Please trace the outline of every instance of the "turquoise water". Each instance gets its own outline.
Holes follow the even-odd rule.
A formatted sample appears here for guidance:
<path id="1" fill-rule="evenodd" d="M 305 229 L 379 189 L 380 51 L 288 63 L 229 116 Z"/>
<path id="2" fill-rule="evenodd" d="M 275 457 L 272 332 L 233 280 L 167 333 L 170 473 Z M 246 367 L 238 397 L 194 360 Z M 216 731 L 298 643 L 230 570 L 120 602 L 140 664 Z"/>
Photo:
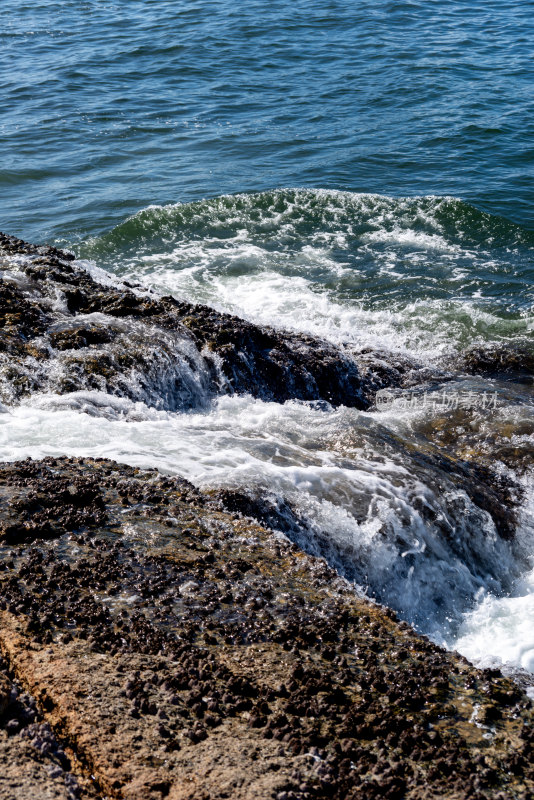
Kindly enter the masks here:
<path id="1" fill-rule="evenodd" d="M 0 216 L 3 229 L 30 239 L 62 238 L 71 241 L 106 232 L 146 205 L 193 201 L 229 193 L 260 191 L 283 187 L 309 187 L 402 196 L 451 195 L 530 230 L 534 225 L 532 196 L 534 124 L 533 72 L 534 7 L 524 0 L 470 2 L 424 0 L 420 2 L 278 1 L 170 0 L 3 1 L 0 22 Z"/>

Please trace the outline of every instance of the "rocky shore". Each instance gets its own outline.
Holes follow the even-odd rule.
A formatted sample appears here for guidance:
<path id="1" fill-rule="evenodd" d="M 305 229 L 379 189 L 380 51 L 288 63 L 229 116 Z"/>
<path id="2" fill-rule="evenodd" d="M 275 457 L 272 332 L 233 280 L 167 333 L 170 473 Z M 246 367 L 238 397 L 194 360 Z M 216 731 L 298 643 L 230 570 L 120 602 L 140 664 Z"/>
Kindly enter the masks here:
<path id="1" fill-rule="evenodd" d="M 392 612 L 363 600 L 322 561 L 303 555 L 294 545 L 240 515 L 227 512 L 217 495 L 202 494 L 187 482 L 101 460 L 44 459 L 1 466 L 0 645 L 3 653 L 1 739 L 2 759 L 10 768 L 0 776 L 0 796 L 163 798 L 299 798 L 528 798 L 534 788 L 532 707 L 518 687 L 495 671 L 477 671 L 459 656 L 441 650 L 397 620 Z"/>
<path id="2" fill-rule="evenodd" d="M 284 527 L 267 499 L 232 491 L 201 492 L 186 480 L 99 459 L 51 458 L 0 464 L 0 798 L 120 798 L 135 800 L 283 800 L 464 799 L 528 800 L 534 789 L 533 705 L 518 685 L 494 670 L 479 670 L 416 633 L 390 610 L 364 599 L 322 559 L 308 555 L 272 528 Z M 384 353 L 353 352 L 310 337 L 262 328 L 208 308 L 159 297 L 138 287 L 107 285 L 105 276 L 83 270 L 69 253 L 0 235 L 0 391 L 2 403 L 13 406 L 32 393 L 95 390 L 171 411 L 200 407 L 218 394 L 246 393 L 278 403 L 290 399 L 367 409 L 374 406 L 377 390 L 425 386 L 450 379 L 455 369 L 501 375 L 528 386 L 533 377 L 529 352 L 471 352 L 446 371 L 433 371 L 409 359 Z M 436 481 L 463 488 L 492 519 L 502 540 L 513 538 L 519 492 L 492 472 L 490 458 L 471 461 L 438 452 L 422 442 L 412 468 L 432 469 Z M 519 462 L 526 455 L 521 449 L 506 456 Z M 457 450 L 470 444 L 460 437 Z"/>

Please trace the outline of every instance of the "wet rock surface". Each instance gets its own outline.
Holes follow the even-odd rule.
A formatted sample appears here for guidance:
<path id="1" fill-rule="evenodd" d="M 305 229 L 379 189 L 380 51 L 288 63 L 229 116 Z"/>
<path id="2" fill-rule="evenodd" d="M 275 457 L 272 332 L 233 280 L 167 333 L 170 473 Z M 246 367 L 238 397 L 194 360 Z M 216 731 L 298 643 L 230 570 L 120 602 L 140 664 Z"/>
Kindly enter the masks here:
<path id="1" fill-rule="evenodd" d="M 0 645 L 5 661 L 4 684 L 18 682 L 17 712 L 8 704 L 0 720 L 0 745 L 16 750 L 21 780 L 0 785 L 0 797 L 28 797 L 22 778 L 33 775 L 38 797 L 205 798 L 272 798 L 276 800 L 399 798 L 530 798 L 534 787 L 532 706 L 519 687 L 493 670 L 480 671 L 421 637 L 391 612 L 362 599 L 321 560 L 307 556 L 282 537 L 222 507 L 233 499 L 203 495 L 186 481 L 101 460 L 61 458 L 5 464 L 0 467 L 0 521 L 3 531 L 23 530 L 21 539 L 5 537 L 0 548 Z M 40 524 L 28 529 L 28 498 L 45 496 L 49 506 L 39 505 Z M 45 522 L 48 508 L 53 519 L 57 502 L 64 510 L 52 538 Z M 84 497 L 98 487 L 98 520 Z"/>
<path id="2" fill-rule="evenodd" d="M 205 306 L 191 304 L 137 290 L 129 284 L 110 285 L 78 265 L 72 254 L 53 247 L 33 245 L 0 233 L 0 267 L 5 256 L 0 284 L 0 400 L 8 404 L 18 403 L 23 397 L 45 391 L 66 394 L 86 390 L 142 402 L 155 408 L 173 411 L 205 407 L 218 394 L 247 393 L 262 399 L 280 402 L 294 399 L 367 409 L 375 408 L 376 394 L 385 388 L 401 394 L 419 385 L 421 392 L 446 386 L 453 373 L 426 368 L 406 356 L 371 350 L 338 347 L 309 336 L 260 327 Z M 428 466 L 444 464 L 444 471 L 464 486 L 472 500 L 491 515 L 501 537 L 511 538 L 515 530 L 520 489 L 494 471 L 495 453 L 516 469 L 519 460 L 531 463 L 530 449 L 491 441 L 489 458 L 482 451 L 479 437 L 473 448 L 459 447 L 473 429 L 473 419 L 455 426 L 445 418 L 442 433 L 429 425 L 423 433 L 447 455 L 434 451 L 426 456 Z M 514 379 L 515 371 L 532 375 L 532 350 L 527 343 L 515 349 L 475 348 L 447 367 Z M 93 393 L 92 400 L 79 403 L 87 413 L 103 413 Z M 427 442 L 421 441 L 420 461 L 424 461 Z M 36 525 L 35 510 L 27 509 Z"/>
<path id="3" fill-rule="evenodd" d="M 0 266 L 4 269 L 0 286 L 0 323 L 2 338 L 0 357 L 4 361 L 0 393 L 3 402 L 12 403 L 37 391 L 53 391 L 61 394 L 86 389 L 102 391 L 169 410 L 182 410 L 202 406 L 214 395 L 224 393 L 248 393 L 265 400 L 283 402 L 292 398 L 366 409 L 372 405 L 377 389 L 389 386 L 410 386 L 433 378 L 431 372 L 410 359 L 385 353 L 354 353 L 310 336 L 261 328 L 236 317 L 204 307 L 137 290 L 126 282 L 119 287 L 103 283 L 77 264 L 71 254 L 52 247 L 32 245 L 0 233 Z"/>
<path id="4" fill-rule="evenodd" d="M 486 345 L 473 348 L 464 353 L 458 361 L 458 366 L 470 374 L 504 380 L 509 380 L 530 385 L 534 384 L 534 342 L 526 340 L 513 346 L 507 345 Z"/>
<path id="5" fill-rule="evenodd" d="M 98 482 L 94 479 L 76 477 L 71 481 L 67 478 L 60 478 L 50 472 L 40 476 L 37 490 L 34 483 L 32 471 L 26 469 L 19 480 L 15 482 L 19 491 L 7 501 L 7 520 L 0 526 L 0 540 L 8 544 L 18 544 L 36 539 L 56 538 L 63 533 L 81 527 L 88 529 L 103 525 L 106 521 L 106 515 L 101 491 Z"/>

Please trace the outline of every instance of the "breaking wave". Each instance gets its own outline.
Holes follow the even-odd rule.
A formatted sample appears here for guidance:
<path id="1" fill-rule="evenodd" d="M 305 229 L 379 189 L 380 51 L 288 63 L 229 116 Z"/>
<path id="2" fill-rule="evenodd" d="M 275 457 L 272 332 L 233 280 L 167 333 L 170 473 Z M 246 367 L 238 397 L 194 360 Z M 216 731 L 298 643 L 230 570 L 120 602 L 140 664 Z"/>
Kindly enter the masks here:
<path id="1" fill-rule="evenodd" d="M 181 337 L 94 317 L 86 322 L 113 335 L 113 347 L 103 340 L 101 356 L 109 359 L 110 378 L 59 388 L 65 356 L 60 350 L 47 390 L 0 414 L 0 444 L 5 460 L 63 454 L 99 456 L 184 476 L 210 492 L 226 492 L 242 509 L 287 535 L 305 549 L 328 560 L 362 592 L 393 607 L 420 630 L 478 660 L 498 659 L 532 671 L 532 643 L 524 633 L 531 617 L 534 517 L 529 502 L 533 495 L 534 406 L 531 385 L 484 376 L 470 380 L 458 373 L 447 391 L 498 395 L 497 408 L 437 409 L 425 403 L 365 411 L 306 402 L 273 403 L 247 396 L 215 397 L 213 368 Z M 77 261 L 98 280 L 203 303 L 261 324 L 314 334 L 354 352 L 402 353 L 439 367 L 469 347 L 491 343 L 511 345 L 530 340 L 534 327 L 533 232 L 450 197 L 395 198 L 332 191 L 288 189 L 144 209 L 102 237 L 76 244 Z M 123 392 L 119 367 L 133 347 L 143 353 L 143 370 L 131 369 Z M 514 519 L 501 517 L 507 499 L 512 501 Z M 430 393 L 448 388 L 433 384 Z"/>
<path id="2" fill-rule="evenodd" d="M 475 342 L 506 340 L 532 332 L 534 325 L 532 274 L 534 232 L 450 197 L 400 198 L 326 190 L 290 189 L 251 194 L 231 195 L 190 203 L 148 207 L 103 236 L 78 245 L 79 256 L 96 261 L 123 278 L 186 299 L 206 303 L 257 322 L 308 332 L 334 341 L 356 343 L 372 347 L 379 345 L 434 360 Z"/>

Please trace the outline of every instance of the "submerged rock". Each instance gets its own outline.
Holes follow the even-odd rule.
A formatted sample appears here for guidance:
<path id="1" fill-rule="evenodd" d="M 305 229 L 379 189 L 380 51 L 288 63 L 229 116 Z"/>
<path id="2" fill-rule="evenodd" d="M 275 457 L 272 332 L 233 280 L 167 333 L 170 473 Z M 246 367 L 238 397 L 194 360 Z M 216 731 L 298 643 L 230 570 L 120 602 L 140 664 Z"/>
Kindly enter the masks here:
<path id="1" fill-rule="evenodd" d="M 514 684 L 494 670 L 480 671 L 416 634 L 389 611 L 359 598 L 323 561 L 311 558 L 265 528 L 223 511 L 214 499 L 195 490 L 188 482 L 102 460 L 51 458 L 3 465 L 0 469 L 0 520 L 25 525 L 25 507 L 18 504 L 21 493 L 62 492 L 64 486 L 98 485 L 105 517 L 99 525 L 72 518 L 56 541 L 36 533 L 34 542 L 0 550 L 0 647 L 39 715 L 24 737 L 58 758 L 65 741 L 73 757 L 60 768 L 74 770 L 79 784 L 108 797 L 261 800 L 404 798 L 528 798 L 534 789 L 532 704 Z M 0 798 L 23 798 L 25 785 L 14 777 L 8 791 L 0 778 Z M 53 744 L 42 726 L 59 736 Z"/>

